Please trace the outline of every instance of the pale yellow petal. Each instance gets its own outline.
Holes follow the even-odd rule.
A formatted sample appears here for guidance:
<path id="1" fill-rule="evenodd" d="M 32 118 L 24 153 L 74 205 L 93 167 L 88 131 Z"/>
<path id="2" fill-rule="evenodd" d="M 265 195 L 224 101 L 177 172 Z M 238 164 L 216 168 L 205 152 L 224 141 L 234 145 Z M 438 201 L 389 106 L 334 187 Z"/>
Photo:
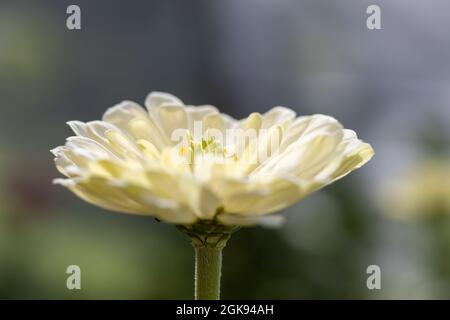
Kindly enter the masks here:
<path id="1" fill-rule="evenodd" d="M 151 114 L 164 104 L 176 105 L 180 106 L 184 105 L 182 101 L 178 98 L 175 96 L 168 93 L 162 92 L 158 92 L 154 91 L 156 92 L 152 92 L 146 97 L 145 101 L 145 105 L 147 109 L 150 113 Z"/>
<path id="2" fill-rule="evenodd" d="M 112 107 L 107 110 L 102 117 L 103 121 L 113 124 L 121 128 L 126 128 L 130 120 L 138 118 L 148 118 L 147 112 L 138 104 L 134 102 L 130 101 L 124 101 L 119 104 Z"/>
<path id="3" fill-rule="evenodd" d="M 262 123 L 261 128 L 266 129 L 267 129 L 275 125 L 279 125 L 282 126 L 286 125 L 296 118 L 296 114 L 294 111 L 290 109 L 285 107 L 278 106 L 271 109 L 264 114 L 262 116 Z"/>
<path id="4" fill-rule="evenodd" d="M 134 102 L 126 101 L 107 110 L 103 117 L 103 120 L 120 128 L 137 140 L 142 139 L 146 139 L 152 143 L 160 150 L 169 144 L 169 141 L 163 133 L 142 107 Z"/>
<path id="5" fill-rule="evenodd" d="M 216 219 L 221 223 L 227 225 L 253 226 L 257 226 L 256 225 L 268 228 L 275 228 L 279 227 L 286 221 L 285 217 L 279 214 L 274 214 L 259 216 L 250 215 L 250 216 L 246 215 L 232 214 L 219 214 Z"/>
<path id="6" fill-rule="evenodd" d="M 188 129 L 188 116 L 186 110 L 184 106 L 170 105 L 161 105 L 155 113 L 158 118 L 158 123 L 160 127 L 164 133 L 169 142 L 173 145 L 177 144 L 180 136 L 180 132 Z"/>
<path id="7" fill-rule="evenodd" d="M 282 143 L 279 150 L 283 151 L 290 145 L 300 140 L 300 139 L 304 139 L 310 135 L 328 128 L 335 128 L 337 124 L 341 127 L 336 119 L 332 117 L 320 114 L 317 114 L 309 116 L 303 116 L 296 119 L 288 126 L 285 133 L 283 137 Z"/>
<path id="8" fill-rule="evenodd" d="M 177 202 L 170 199 L 159 198 L 152 195 L 149 190 L 125 181 L 119 181 L 113 182 L 112 180 L 100 177 L 92 176 L 79 181 L 56 179 L 55 183 L 64 185 L 81 198 L 87 202 L 105 209 L 119 212 L 153 216 L 159 219 L 170 223 L 181 224 L 189 224 L 194 223 L 197 218 L 188 208 L 180 206 Z"/>
<path id="9" fill-rule="evenodd" d="M 299 183 L 301 182 L 285 177 L 273 177 L 258 181 L 253 180 L 222 178 L 217 178 L 211 182 L 212 190 L 223 199 L 225 213 L 226 212 L 237 214 L 262 215 L 280 210 L 288 206 L 302 198 L 303 194 L 302 188 L 306 188 Z"/>
<path id="10" fill-rule="evenodd" d="M 261 114 L 254 112 L 256 113 L 251 113 L 248 117 L 239 121 L 238 128 L 245 130 L 250 129 L 255 130 L 259 130 L 261 127 L 263 120 Z"/>
<path id="11" fill-rule="evenodd" d="M 137 118 L 130 121 L 128 125 L 133 136 L 137 140 L 146 140 L 154 145 L 160 151 L 166 147 L 171 145 L 170 140 L 158 126 L 152 120 L 143 118 Z"/>
<path id="12" fill-rule="evenodd" d="M 275 174 L 284 175 L 289 175 L 304 179 L 310 178 L 312 174 L 325 165 L 332 157 L 343 138 L 342 126 L 337 122 L 331 122 L 300 137 L 295 142 L 290 144 L 286 148 L 264 162 L 249 175 L 252 176 L 258 176 Z"/>
<path id="13" fill-rule="evenodd" d="M 188 122 L 188 128 L 192 133 L 194 130 L 194 125 L 199 125 L 203 126 L 205 118 L 211 115 L 220 115 L 220 114 L 217 108 L 211 105 L 202 105 L 200 106 L 187 106 L 186 109 L 187 116 Z"/>
<path id="14" fill-rule="evenodd" d="M 216 214 L 220 204 L 220 200 L 215 195 L 199 182 L 189 176 L 173 175 L 167 172 L 159 171 L 148 171 L 146 174 L 152 185 L 152 189 L 158 190 L 158 195 L 173 199 L 177 201 L 185 206 L 190 208 L 199 218 L 206 219 L 211 219 Z"/>

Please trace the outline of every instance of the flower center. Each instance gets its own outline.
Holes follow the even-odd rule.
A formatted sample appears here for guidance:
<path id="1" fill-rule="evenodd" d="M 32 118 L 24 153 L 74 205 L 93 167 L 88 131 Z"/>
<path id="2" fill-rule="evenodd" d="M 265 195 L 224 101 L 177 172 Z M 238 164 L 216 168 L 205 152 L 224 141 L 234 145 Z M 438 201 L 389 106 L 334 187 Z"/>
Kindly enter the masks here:
<path id="1" fill-rule="evenodd" d="M 184 143 L 178 147 L 178 155 L 185 160 L 187 160 L 189 164 L 198 164 L 206 162 L 216 161 L 218 162 L 223 161 L 231 161 L 235 162 L 239 160 L 239 156 L 233 151 L 234 147 L 230 146 L 226 147 L 222 143 L 218 141 L 213 137 L 209 137 L 207 138 L 203 137 L 199 140 L 194 140 L 190 135 L 186 143 Z"/>

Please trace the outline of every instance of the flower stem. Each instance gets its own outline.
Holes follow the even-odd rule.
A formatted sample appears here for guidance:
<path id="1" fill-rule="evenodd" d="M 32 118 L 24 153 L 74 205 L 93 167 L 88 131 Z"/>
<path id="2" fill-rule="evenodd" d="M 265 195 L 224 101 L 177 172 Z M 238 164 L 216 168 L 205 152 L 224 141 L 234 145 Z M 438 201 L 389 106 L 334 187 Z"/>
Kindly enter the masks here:
<path id="1" fill-rule="evenodd" d="M 189 236 L 195 251 L 195 300 L 220 300 L 220 284 L 222 261 L 222 251 L 233 232 L 237 231 L 241 227 L 237 226 L 229 226 L 218 224 L 213 221 L 209 222 L 203 222 L 191 225 L 177 225 L 178 229 Z"/>
<path id="2" fill-rule="evenodd" d="M 195 252 L 195 300 L 220 300 L 220 284 L 222 261 L 222 247 L 198 246 L 194 246 Z"/>

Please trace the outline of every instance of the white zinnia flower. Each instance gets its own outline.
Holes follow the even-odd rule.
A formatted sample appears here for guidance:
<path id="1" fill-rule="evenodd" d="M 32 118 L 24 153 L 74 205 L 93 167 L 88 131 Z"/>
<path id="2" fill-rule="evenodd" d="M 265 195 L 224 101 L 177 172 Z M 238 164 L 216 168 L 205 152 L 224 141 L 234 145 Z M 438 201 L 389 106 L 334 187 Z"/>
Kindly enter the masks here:
<path id="1" fill-rule="evenodd" d="M 173 224 L 190 225 L 200 221 L 214 221 L 227 225 L 247 225 L 279 221 L 279 216 L 272 215 L 365 164 L 374 153 L 370 145 L 359 140 L 354 131 L 344 129 L 340 123 L 330 116 L 320 115 L 296 117 L 295 112 L 285 107 L 276 107 L 263 114 L 253 113 L 246 119 L 236 120 L 220 112 L 213 106 L 187 106 L 179 99 L 167 93 L 154 92 L 149 94 L 145 102 L 147 111 L 134 102 L 125 101 L 107 110 L 101 121 L 86 122 L 72 121 L 68 123 L 77 136 L 68 138 L 65 145 L 52 150 L 57 168 L 67 178 L 54 180 L 86 201 L 106 209 L 127 213 L 148 215 Z M 244 139 L 228 139 L 229 134 L 237 133 L 245 135 Z M 200 124 L 200 131 L 195 129 Z"/>

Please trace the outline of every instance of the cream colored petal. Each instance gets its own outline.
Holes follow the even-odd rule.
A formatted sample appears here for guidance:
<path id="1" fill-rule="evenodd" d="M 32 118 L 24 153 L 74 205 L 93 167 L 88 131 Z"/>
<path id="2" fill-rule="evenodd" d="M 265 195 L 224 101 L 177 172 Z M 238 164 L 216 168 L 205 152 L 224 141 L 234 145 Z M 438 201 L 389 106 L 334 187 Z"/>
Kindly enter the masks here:
<path id="1" fill-rule="evenodd" d="M 258 138 L 250 138 L 244 146 L 239 145 L 234 148 L 227 148 L 227 152 L 225 156 L 216 157 L 221 161 L 215 161 L 208 163 L 202 163 L 197 166 L 195 172 L 196 176 L 207 177 L 219 177 L 242 178 L 247 177 L 249 173 L 259 165 L 258 158 L 259 155 L 258 150 Z"/>
<path id="2" fill-rule="evenodd" d="M 74 132 L 75 132 L 77 136 L 85 137 L 94 140 L 102 145 L 107 148 L 109 147 L 109 142 L 105 136 L 105 132 L 109 130 L 121 130 L 113 124 L 102 121 L 95 121 L 84 123 L 80 121 L 70 121 L 67 123 Z"/>
<path id="3" fill-rule="evenodd" d="M 273 214 L 262 216 L 248 216 L 244 215 L 232 214 L 223 213 L 218 215 L 217 218 L 218 221 L 226 225 L 254 226 L 258 225 L 263 227 L 270 228 L 276 228 L 281 226 L 285 221 L 285 217 L 279 214 Z"/>
<path id="4" fill-rule="evenodd" d="M 59 147 L 52 150 L 51 151 L 54 155 L 55 156 L 54 160 L 56 167 L 60 173 L 67 177 L 74 177 L 78 176 L 82 174 L 82 171 L 77 164 L 66 155 L 65 147 Z"/>
<path id="5" fill-rule="evenodd" d="M 209 114 L 203 118 L 202 128 L 202 132 L 199 134 L 203 134 L 203 138 L 207 139 L 212 136 L 213 138 L 224 146 L 235 143 L 234 134 L 231 133 L 235 132 L 233 130 L 238 124 L 237 120 L 225 114 L 221 113 L 215 114 Z M 198 141 L 201 137 L 195 136 Z"/>
<path id="6" fill-rule="evenodd" d="M 144 104 L 147 109 L 151 119 L 157 124 L 159 120 L 159 110 L 163 105 L 180 106 L 178 107 L 184 106 L 184 102 L 179 99 L 173 95 L 163 92 L 154 91 L 148 94 Z"/>
<path id="7" fill-rule="evenodd" d="M 129 182 L 131 184 L 141 186 L 147 188 L 151 186 L 143 173 L 142 175 L 142 167 L 135 167 L 131 166 L 127 163 L 120 162 L 116 162 L 109 159 L 102 159 L 104 160 L 93 161 L 89 161 L 86 172 L 88 173 L 87 176 L 93 176 L 108 179 L 112 181 L 121 180 Z"/>
<path id="8" fill-rule="evenodd" d="M 148 113 L 138 104 L 134 102 L 130 101 L 124 101 L 112 107 L 107 110 L 104 114 L 102 118 L 103 121 L 108 122 L 117 126 L 121 128 L 127 128 L 128 123 L 133 119 L 140 118 L 148 118 Z"/>
<path id="9" fill-rule="evenodd" d="M 187 106 L 186 109 L 188 121 L 188 128 L 192 133 L 194 130 L 194 125 L 203 125 L 203 121 L 207 116 L 214 115 L 218 115 L 220 114 L 217 108 L 213 106 L 209 105 L 202 105 L 200 106 Z M 204 128 L 201 129 L 204 131 Z"/>
<path id="10" fill-rule="evenodd" d="M 306 192 L 306 186 L 302 186 L 299 181 L 286 177 L 275 177 L 258 181 L 243 179 L 217 178 L 210 181 L 211 188 L 219 197 L 223 199 L 224 211 L 228 213 L 254 215 L 263 215 L 280 210 L 294 203 L 303 197 L 303 187 Z"/>
<path id="11" fill-rule="evenodd" d="M 322 170 L 339 156 L 336 148 L 341 140 L 341 136 L 336 134 L 337 135 L 323 136 L 318 136 L 312 139 L 308 145 L 308 149 L 300 157 L 296 157 L 299 161 L 299 166 L 291 172 L 298 178 L 305 180 L 311 180 Z M 283 166 L 286 162 L 279 165 Z M 289 162 L 289 159 L 284 160 Z"/>
<path id="12" fill-rule="evenodd" d="M 85 154 L 93 159 L 113 158 L 119 160 L 127 162 L 129 161 L 139 163 L 145 162 L 145 159 L 138 147 L 133 138 L 124 131 L 112 124 L 102 121 L 95 121 L 84 123 L 77 121 L 68 122 L 69 126 L 80 136 L 68 138 L 66 144 L 74 153 L 81 154 Z"/>
<path id="13" fill-rule="evenodd" d="M 310 136 L 310 141 L 304 141 L 298 146 L 294 143 L 286 149 L 282 156 L 276 159 L 277 166 L 273 167 L 272 170 L 265 170 L 251 176 L 254 177 L 262 177 L 271 173 L 276 175 L 283 174 L 294 175 L 298 179 L 299 191 L 298 197 L 293 193 L 291 198 L 284 204 L 280 207 L 285 207 L 316 191 L 353 170 L 360 167 L 370 159 L 373 154 L 373 151 L 370 145 L 363 143 L 359 140 L 352 133 L 341 130 L 341 134 L 329 134 L 322 135 Z M 264 207 L 269 207 L 271 204 L 265 204 L 264 201 L 275 203 L 277 198 L 281 199 L 288 194 L 284 190 L 278 191 L 274 188 L 273 193 L 266 199 L 258 202 Z M 234 201 L 241 201 L 240 197 L 236 197 Z M 321 132 L 324 133 L 322 126 Z M 292 150 L 291 154 L 288 150 Z"/>
<path id="14" fill-rule="evenodd" d="M 78 155 L 83 155 L 87 158 L 92 159 L 107 158 L 114 157 L 114 154 L 108 149 L 96 141 L 89 138 L 81 137 L 68 137 L 66 143 L 67 149 L 74 153 Z"/>
<path id="15" fill-rule="evenodd" d="M 106 199 L 102 197 L 97 194 L 92 194 L 83 187 L 70 179 L 55 179 L 52 183 L 61 185 L 67 188 L 71 191 L 77 196 L 83 200 L 95 206 L 108 210 L 117 212 L 126 213 L 139 214 L 140 212 L 126 207 L 120 204 L 115 204 L 110 202 Z"/>
<path id="16" fill-rule="evenodd" d="M 121 131 L 111 130 L 107 130 L 105 134 L 111 150 L 112 150 L 124 160 L 124 161 L 129 162 L 136 164 L 145 164 L 146 160 L 143 154 L 140 150 L 135 141 Z"/>
<path id="17" fill-rule="evenodd" d="M 374 153 L 372 148 L 369 144 L 365 143 L 358 139 L 355 132 L 351 130 L 343 129 L 344 137 L 342 141 L 336 149 L 336 151 L 326 163 L 326 164 L 320 167 L 316 166 L 314 169 L 309 171 L 310 179 L 322 184 L 327 184 L 341 178 L 350 172 L 360 167 L 368 161 L 370 160 Z"/>
<path id="18" fill-rule="evenodd" d="M 88 167 L 90 161 L 95 161 L 99 159 L 117 159 L 110 151 L 105 149 L 103 146 L 91 139 L 83 137 L 69 137 L 65 146 L 60 146 L 50 151 L 55 155 L 55 162 L 59 171 L 68 176 L 77 176 L 82 174 Z"/>
<path id="19" fill-rule="evenodd" d="M 131 137 L 125 132 L 121 129 L 115 125 L 104 121 L 94 121 L 85 123 L 78 121 L 71 121 L 67 123 L 77 135 L 77 136 L 87 138 L 94 141 L 99 144 L 105 149 L 109 151 L 113 154 L 123 159 L 125 156 L 122 151 L 117 150 L 111 143 L 109 136 L 110 132 L 118 132 L 116 133 L 124 138 L 122 140 L 130 141 Z M 132 140 L 131 142 L 129 144 L 133 144 Z"/>
<path id="20" fill-rule="evenodd" d="M 72 177 L 76 177 L 87 176 L 93 174 L 105 177 L 117 177 L 120 169 L 125 173 L 128 169 L 119 163 L 109 159 L 97 159 L 99 160 L 88 159 L 83 156 L 78 156 L 74 154 L 69 150 L 64 153 L 59 155 L 55 160 L 58 167 L 59 160 L 64 159 L 63 161 L 69 161 L 62 168 L 69 173 L 65 176 Z M 67 167 L 73 166 L 77 169 L 72 173 Z"/>
<path id="21" fill-rule="evenodd" d="M 332 117 L 320 114 L 316 114 L 309 116 L 303 116 L 296 119 L 289 125 L 285 131 L 281 145 L 279 150 L 283 151 L 290 145 L 295 142 L 299 141 L 300 139 L 304 139 L 310 135 L 328 128 L 335 128 L 337 124 L 342 127 L 336 119 Z"/>
<path id="22" fill-rule="evenodd" d="M 293 186 L 289 189 L 275 192 L 265 195 L 261 193 L 246 193 L 237 195 L 225 205 L 225 210 L 232 213 L 248 215 L 263 215 L 282 210 L 303 198 L 299 196 L 299 193 Z"/>
<path id="23" fill-rule="evenodd" d="M 289 123 L 295 119 L 296 115 L 295 111 L 285 107 L 278 106 L 271 109 L 264 114 L 262 116 L 262 123 L 261 128 L 266 129 L 267 129 L 275 125 L 278 125 L 283 126 Z"/>
<path id="24" fill-rule="evenodd" d="M 226 145 L 233 145 L 234 161 L 227 167 L 227 171 L 234 176 L 241 176 L 253 170 L 258 164 L 258 139 L 262 123 L 262 116 L 258 113 L 252 113 L 246 118 L 239 121 L 233 131 L 226 138 Z"/>
<path id="25" fill-rule="evenodd" d="M 304 179 L 310 178 L 313 173 L 327 164 L 336 152 L 337 148 L 343 139 L 343 135 L 342 126 L 337 122 L 330 122 L 298 138 L 296 142 L 291 144 L 274 156 L 268 159 L 264 162 L 249 175 L 252 177 L 275 174 L 284 175 L 289 175 Z"/>
<path id="26" fill-rule="evenodd" d="M 167 138 L 172 145 L 175 145 L 179 143 L 180 132 L 184 130 L 188 129 L 188 117 L 185 106 L 170 105 L 166 104 L 159 107 L 155 114 L 157 115 L 158 123 L 160 127 L 165 134 Z"/>
<path id="27" fill-rule="evenodd" d="M 270 128 L 266 130 L 262 130 L 259 135 L 258 142 L 258 165 L 277 153 L 281 144 L 283 133 L 283 128 L 279 125 L 275 125 L 270 127 Z"/>
<path id="28" fill-rule="evenodd" d="M 147 159 L 149 161 L 151 165 L 159 164 L 161 160 L 161 154 L 155 145 L 148 141 L 144 139 L 143 139 L 136 141 L 136 142 L 139 148 L 146 157 L 146 161 Z"/>
<path id="29" fill-rule="evenodd" d="M 160 151 L 171 144 L 168 138 L 158 126 L 152 120 L 148 119 L 141 118 L 137 118 L 130 121 L 129 126 L 131 132 L 133 136 L 136 140 L 146 140 L 151 143 Z"/>
<path id="30" fill-rule="evenodd" d="M 246 129 L 258 130 L 260 129 L 263 121 L 263 116 L 262 118 L 261 114 L 254 112 L 256 113 L 251 113 L 247 118 L 240 120 L 238 124 L 237 129 L 239 129 L 248 130 Z"/>
<path id="31" fill-rule="evenodd" d="M 79 121 L 73 120 L 75 121 L 68 121 L 67 124 L 77 136 L 85 137 L 90 138 L 90 134 L 87 128 L 86 123 Z"/>
<path id="32" fill-rule="evenodd" d="M 131 185 L 124 189 L 126 193 L 133 200 L 146 206 L 147 210 L 153 215 L 162 221 L 177 224 L 191 224 L 198 220 L 197 215 L 189 208 L 180 203 L 176 200 L 168 198 L 164 198 L 156 197 L 153 191 L 136 185 Z"/>
<path id="33" fill-rule="evenodd" d="M 173 175 L 169 173 L 161 171 L 148 171 L 146 174 L 149 180 L 152 184 L 152 190 L 159 195 L 176 200 L 178 202 L 189 208 L 201 219 L 211 219 L 216 214 L 220 204 L 219 199 L 210 191 L 200 183 L 191 177 L 182 175 Z"/>
<path id="34" fill-rule="evenodd" d="M 162 92 L 156 92 L 156 91 L 149 94 L 148 94 L 145 100 L 145 105 L 147 109 L 150 113 L 151 114 L 164 104 L 176 105 L 177 106 L 182 106 L 184 105 L 182 101 L 178 98 L 175 96 L 168 93 Z"/>
<path id="35" fill-rule="evenodd" d="M 77 181 L 70 180 L 56 179 L 54 183 L 60 184 L 68 188 L 78 196 L 87 202 L 102 208 L 118 212 L 153 216 L 166 222 L 177 224 L 189 224 L 194 223 L 197 218 L 188 208 L 180 206 L 176 201 L 155 197 L 149 190 L 125 181 L 114 181 L 100 177 L 92 176 L 85 179 Z"/>
<path id="36" fill-rule="evenodd" d="M 135 140 L 144 139 L 152 143 L 161 151 L 165 146 L 169 145 L 169 141 L 163 133 L 142 107 L 133 102 L 126 101 L 107 110 L 103 117 L 103 120 L 114 125 L 123 130 L 133 137 Z"/>
<path id="37" fill-rule="evenodd" d="M 84 178 L 77 181 L 73 180 L 67 180 L 57 179 L 53 182 L 60 184 L 68 188 L 78 196 L 84 200 L 92 204 L 109 210 L 127 213 L 142 214 L 146 213 L 145 207 L 131 199 L 125 193 L 122 188 L 118 188 L 111 185 L 111 180 L 100 177 L 91 176 L 91 177 Z"/>
<path id="38" fill-rule="evenodd" d="M 192 162 L 191 156 L 191 152 L 189 149 L 186 154 L 180 155 L 181 151 L 175 147 L 173 148 L 166 148 L 162 151 L 160 161 L 161 166 L 168 172 L 170 172 L 174 174 L 178 174 L 188 176 L 192 174 L 191 166 Z"/>
<path id="39" fill-rule="evenodd" d="M 222 114 L 216 113 L 212 114 L 209 114 L 204 117 L 202 123 L 202 130 L 201 134 L 206 134 L 204 133 L 210 131 L 214 130 L 217 130 L 223 135 L 225 134 L 225 129 L 227 129 L 227 126 L 226 121 Z M 224 135 L 222 141 L 225 141 L 225 137 Z M 198 137 L 195 138 L 198 139 Z"/>
<path id="40" fill-rule="evenodd" d="M 332 181 L 338 180 L 346 175 L 352 171 L 359 168 L 368 162 L 374 155 L 374 151 L 370 145 L 366 143 L 361 142 L 357 146 L 347 150 L 344 154 L 343 158 L 339 165 L 331 175 Z"/>

